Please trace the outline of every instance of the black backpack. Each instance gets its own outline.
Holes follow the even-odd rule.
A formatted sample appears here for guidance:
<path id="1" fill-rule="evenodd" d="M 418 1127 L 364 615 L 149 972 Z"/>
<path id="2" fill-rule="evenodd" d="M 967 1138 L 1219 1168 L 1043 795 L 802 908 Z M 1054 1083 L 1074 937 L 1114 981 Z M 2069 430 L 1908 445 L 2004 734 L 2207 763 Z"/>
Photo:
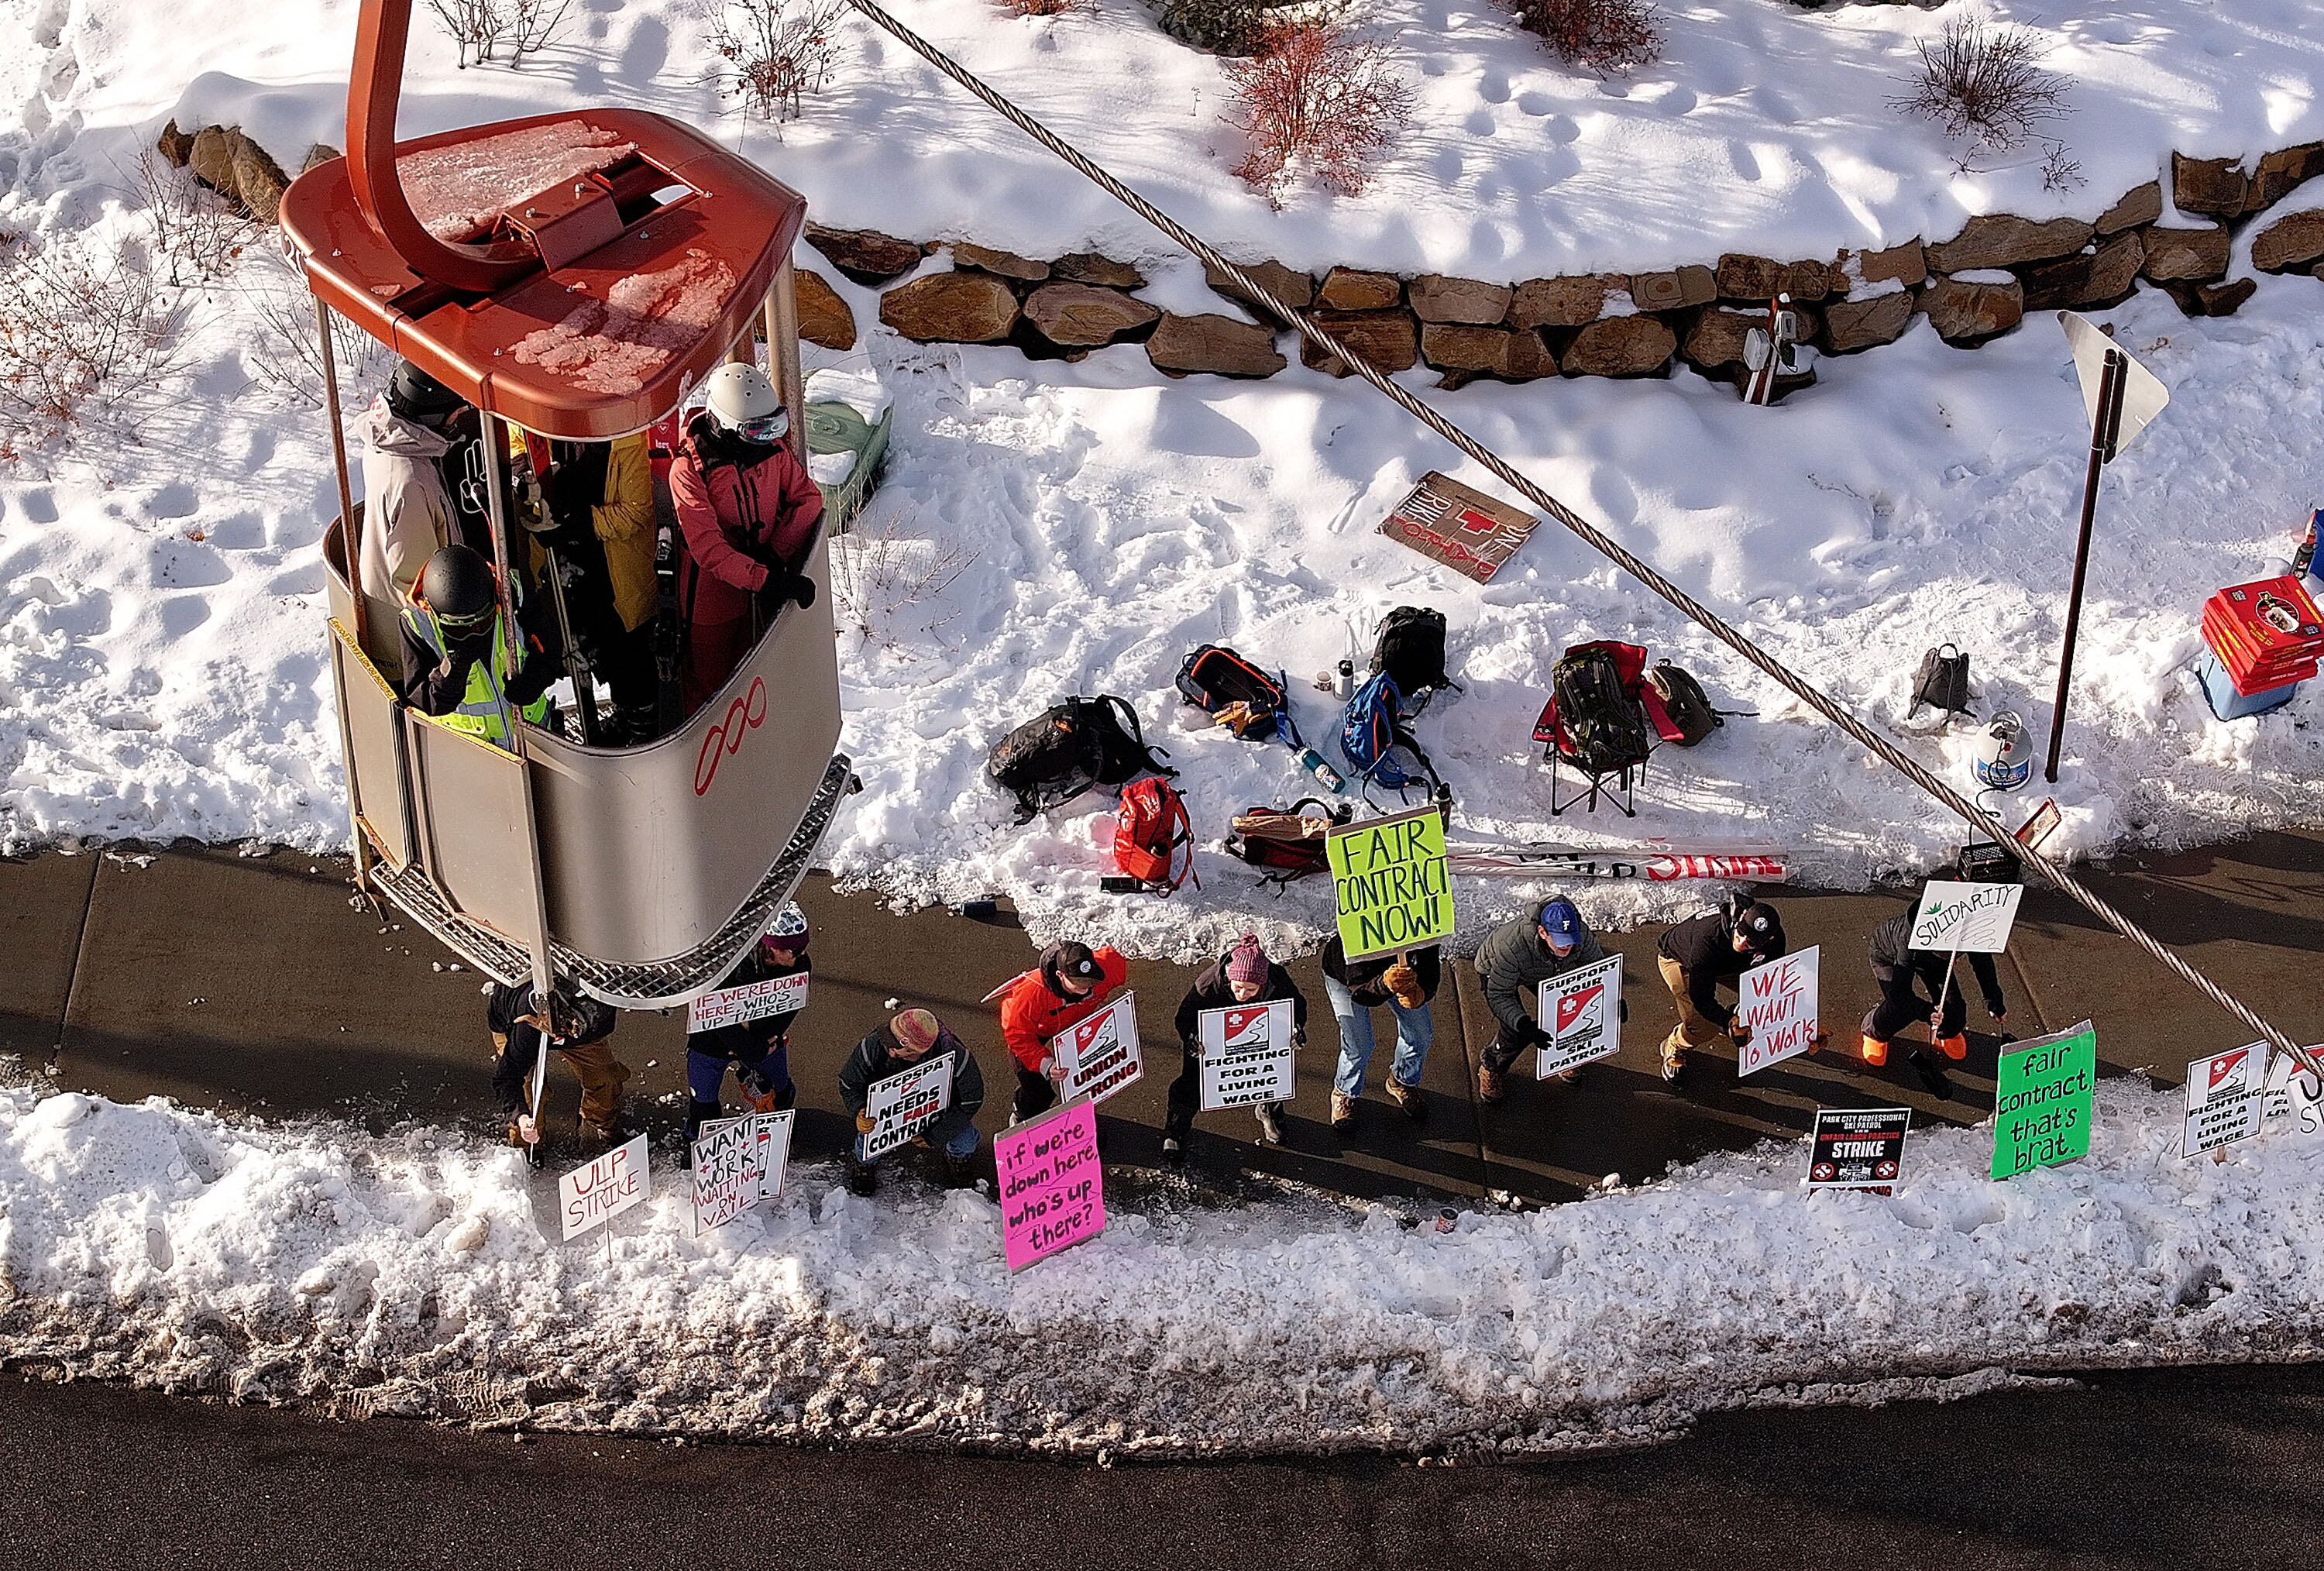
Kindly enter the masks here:
<path id="1" fill-rule="evenodd" d="M 1587 649 L 1563 656 L 1554 669 L 1552 688 L 1561 736 L 1549 743 L 1561 755 L 1592 775 L 1612 774 L 1646 762 L 1653 744 L 1640 707 L 1627 695 L 1616 661 L 1603 650 Z"/>
<path id="2" fill-rule="evenodd" d="M 1025 823 L 1039 813 L 1070 800 L 1099 784 L 1120 785 L 1146 771 L 1173 778 L 1179 772 L 1157 759 L 1169 754 L 1146 745 L 1135 710 L 1120 696 L 1103 695 L 1096 698 L 1069 697 L 1038 717 L 1014 729 L 992 747 L 988 761 L 987 776 L 995 785 L 1017 797 L 1017 822 Z"/>
<path id="3" fill-rule="evenodd" d="M 1694 747 L 1724 724 L 1720 712 L 1713 708 L 1705 691 L 1692 674 L 1666 661 L 1658 661 L 1646 674 L 1646 680 L 1660 699 L 1666 714 L 1681 734 L 1674 739 L 1681 747 Z"/>
<path id="4" fill-rule="evenodd" d="M 1287 713 L 1288 704 L 1283 683 L 1228 647 L 1205 642 L 1185 657 L 1176 682 L 1179 691 L 1189 702 L 1213 715 L 1236 701 L 1275 714 Z"/>
<path id="5" fill-rule="evenodd" d="M 1933 707 L 1947 715 L 1969 712 L 1969 656 L 1950 642 L 1929 650 L 1923 658 L 1915 679 L 1913 700 L 1905 718 L 1914 718 L 1923 706 Z"/>
<path id="6" fill-rule="evenodd" d="M 1402 605 L 1392 609 L 1379 624 L 1370 670 L 1388 675 L 1413 714 L 1416 715 L 1435 691 L 1447 688 L 1461 690 L 1445 671 L 1446 619 L 1440 611 Z"/>

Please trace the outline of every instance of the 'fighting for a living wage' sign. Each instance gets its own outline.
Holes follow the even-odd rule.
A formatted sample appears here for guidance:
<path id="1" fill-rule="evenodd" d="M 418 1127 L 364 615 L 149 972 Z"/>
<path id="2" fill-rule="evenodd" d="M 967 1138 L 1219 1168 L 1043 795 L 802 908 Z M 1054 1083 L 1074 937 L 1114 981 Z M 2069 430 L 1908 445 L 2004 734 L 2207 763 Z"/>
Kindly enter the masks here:
<path id="1" fill-rule="evenodd" d="M 1807 1051 L 1816 1045 L 1819 1036 L 1820 946 L 1751 968 L 1738 979 L 1735 1020 L 1750 1031 L 1738 1049 L 1738 1078 Z"/>
<path id="2" fill-rule="evenodd" d="M 1353 961 L 1424 947 L 1452 938 L 1454 924 L 1443 811 L 1433 805 L 1330 831 L 1325 846 L 1334 884 L 1337 929 L 1348 959 Z"/>
<path id="3" fill-rule="evenodd" d="M 2270 1045 L 2261 1042 L 2191 1061 L 2187 1067 L 2185 1122 L 2182 1139 L 2182 1156 L 2192 1157 L 2259 1134 L 2263 1123 Z"/>
<path id="4" fill-rule="evenodd" d="M 1102 1161 L 1097 1149 L 1094 1103 L 1079 1099 L 994 1137 L 994 1151 L 1003 1226 L 1004 1252 L 1009 1270 L 1015 1271 L 1102 1233 L 1106 1225 Z"/>
<path id="5" fill-rule="evenodd" d="M 2097 1062 L 2094 1027 L 2088 1021 L 2063 1032 L 2003 1046 L 1997 1070 L 1996 1141 L 1991 1176 L 2000 1179 L 2080 1159 L 2089 1153 Z"/>
<path id="6" fill-rule="evenodd" d="M 1201 1012 L 1197 1016 L 1200 1104 L 1206 1111 L 1289 1100 L 1296 1091 L 1295 1009 L 1289 999 L 1259 1003 L 1231 1005 Z"/>

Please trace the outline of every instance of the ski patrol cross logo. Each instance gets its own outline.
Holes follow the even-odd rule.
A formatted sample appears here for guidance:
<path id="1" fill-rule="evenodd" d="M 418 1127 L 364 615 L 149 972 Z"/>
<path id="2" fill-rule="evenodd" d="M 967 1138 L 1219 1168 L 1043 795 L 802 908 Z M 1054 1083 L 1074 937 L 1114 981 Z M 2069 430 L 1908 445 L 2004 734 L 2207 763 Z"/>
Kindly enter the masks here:
<path id="1" fill-rule="evenodd" d="M 712 725 L 706 734 L 698 753 L 694 785 L 696 797 L 705 796 L 715 780 L 722 758 L 739 752 L 747 731 L 759 728 L 765 720 L 767 703 L 763 679 L 755 677 L 745 695 L 732 701 L 723 720 Z"/>
<path id="2" fill-rule="evenodd" d="M 2246 1049 L 2220 1055 L 2210 1060 L 2207 1090 L 2215 1092 L 2222 1082 L 2238 1075 L 2249 1051 Z"/>
<path id="3" fill-rule="evenodd" d="M 1577 1022 L 1598 1009 L 1604 994 L 1604 987 L 1601 983 L 1559 996 L 1556 1003 L 1554 1029 L 1557 1034 L 1563 1035 L 1572 1031 Z"/>
<path id="4" fill-rule="evenodd" d="M 1255 1027 L 1262 1025 L 1268 1017 L 1268 1005 L 1262 1004 L 1254 1007 L 1230 1008 L 1226 1011 L 1223 1035 L 1225 1044 L 1231 1048 L 1240 1046 L 1243 1039 L 1251 1034 Z"/>

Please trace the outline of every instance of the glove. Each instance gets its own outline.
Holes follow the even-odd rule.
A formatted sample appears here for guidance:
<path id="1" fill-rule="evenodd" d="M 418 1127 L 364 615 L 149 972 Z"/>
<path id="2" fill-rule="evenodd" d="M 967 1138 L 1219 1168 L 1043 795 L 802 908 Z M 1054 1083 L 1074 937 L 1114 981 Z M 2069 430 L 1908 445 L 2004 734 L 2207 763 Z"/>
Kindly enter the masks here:
<path id="1" fill-rule="evenodd" d="M 1730 1020 L 1727 1029 L 1730 1040 L 1736 1046 L 1739 1047 L 1748 1042 L 1752 1035 L 1750 1029 L 1738 1021 Z"/>
<path id="2" fill-rule="evenodd" d="M 1296 1049 L 1305 1049 L 1307 1040 L 1305 1031 L 1302 1030 L 1296 1030 L 1294 1033 L 1294 1044 Z"/>
<path id="3" fill-rule="evenodd" d="M 855 1117 L 855 1126 L 858 1133 L 868 1134 L 872 1132 L 876 1125 L 876 1120 L 867 1111 L 858 1112 Z"/>
<path id="4" fill-rule="evenodd" d="M 806 576 L 790 572 L 782 581 L 779 596 L 789 600 L 802 609 L 810 608 L 815 603 L 816 591 L 814 582 Z M 770 578 L 770 586 L 775 581 Z"/>
<path id="5" fill-rule="evenodd" d="M 1231 729 L 1239 738 L 1247 739 L 1259 733 L 1274 730 L 1275 717 L 1272 710 L 1240 700 L 1226 706 L 1217 712 L 1216 720 L 1219 725 Z"/>
<path id="6" fill-rule="evenodd" d="M 1397 1003 L 1407 1009 L 1417 1009 L 1426 1002 L 1416 968 L 1407 963 L 1399 961 L 1384 971 L 1382 981 Z"/>

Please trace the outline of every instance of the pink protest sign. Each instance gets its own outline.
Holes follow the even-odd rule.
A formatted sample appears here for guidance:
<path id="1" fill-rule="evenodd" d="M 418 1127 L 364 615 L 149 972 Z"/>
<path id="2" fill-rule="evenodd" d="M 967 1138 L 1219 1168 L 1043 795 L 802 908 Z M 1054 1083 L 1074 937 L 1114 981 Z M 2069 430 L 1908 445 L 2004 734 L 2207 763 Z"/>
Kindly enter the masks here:
<path id="1" fill-rule="evenodd" d="M 1079 1100 L 995 1137 L 994 1147 L 1007 1263 L 1012 1272 L 1103 1232 L 1106 1222 L 1093 1101 Z"/>

